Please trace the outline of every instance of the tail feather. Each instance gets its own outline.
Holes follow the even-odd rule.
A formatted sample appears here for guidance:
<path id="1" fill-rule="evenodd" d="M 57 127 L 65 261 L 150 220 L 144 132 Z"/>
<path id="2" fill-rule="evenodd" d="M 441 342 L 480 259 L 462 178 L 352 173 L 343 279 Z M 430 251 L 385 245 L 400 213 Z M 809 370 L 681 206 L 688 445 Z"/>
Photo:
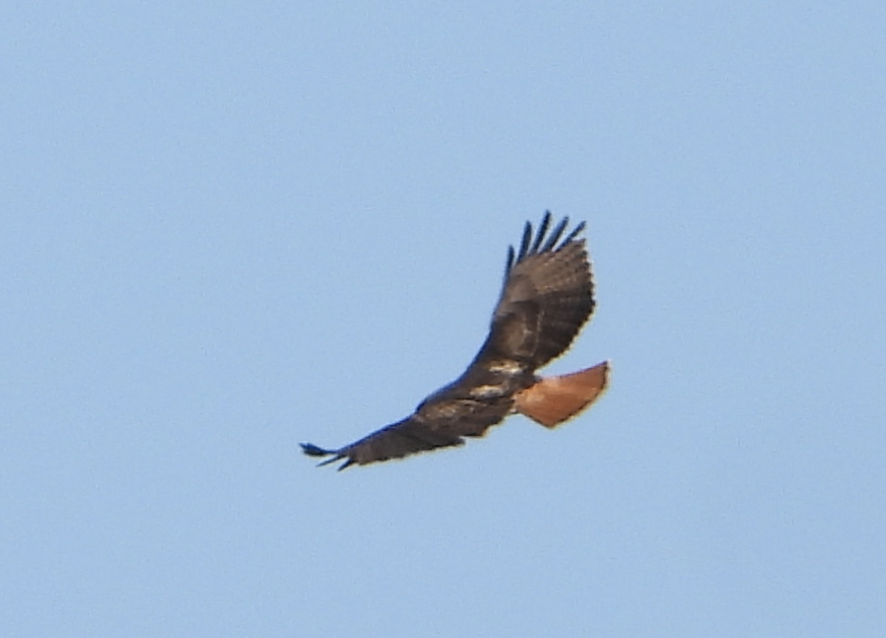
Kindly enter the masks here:
<path id="1" fill-rule="evenodd" d="M 515 407 L 516 411 L 534 420 L 545 427 L 552 428 L 583 411 L 600 396 L 607 386 L 609 373 L 609 362 L 603 362 L 593 367 L 570 374 L 544 378 L 515 396 Z"/>

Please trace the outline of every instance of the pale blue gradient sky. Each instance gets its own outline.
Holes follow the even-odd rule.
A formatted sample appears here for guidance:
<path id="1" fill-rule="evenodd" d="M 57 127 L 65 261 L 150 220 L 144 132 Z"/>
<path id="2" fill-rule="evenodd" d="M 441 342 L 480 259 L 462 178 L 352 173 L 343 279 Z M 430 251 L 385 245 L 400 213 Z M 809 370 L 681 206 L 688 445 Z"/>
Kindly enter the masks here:
<path id="1" fill-rule="evenodd" d="M 886 6 L 882 2 L 426 3 L 157 2 L 11 3 L 0 19 L 0 362 L 0 636 L 726 636 L 880 636 L 886 623 L 886 412 L 883 323 L 886 318 Z M 586 221 L 598 282 L 598 314 L 569 354 L 548 369 L 560 373 L 612 358 L 613 387 L 594 409 L 553 433 L 518 417 L 461 449 L 338 474 L 299 455 L 298 441 L 337 446 L 406 415 L 423 396 L 459 374 L 483 340 L 509 244 L 546 209 Z"/>

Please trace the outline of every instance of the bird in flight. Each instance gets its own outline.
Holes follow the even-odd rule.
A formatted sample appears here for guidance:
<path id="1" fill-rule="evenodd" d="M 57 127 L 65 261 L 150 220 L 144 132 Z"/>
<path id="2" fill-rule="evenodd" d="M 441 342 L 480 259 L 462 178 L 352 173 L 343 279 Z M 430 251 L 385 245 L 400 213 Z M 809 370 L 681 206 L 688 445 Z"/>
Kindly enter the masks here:
<path id="1" fill-rule="evenodd" d="M 304 454 L 315 457 L 331 457 L 319 465 L 343 461 L 338 469 L 404 457 L 421 452 L 462 445 L 465 437 L 479 437 L 510 414 L 519 413 L 550 429 L 577 415 L 599 397 L 607 386 L 609 366 L 608 361 L 567 375 L 542 377 L 535 372 L 567 350 L 584 324 L 590 319 L 595 306 L 593 277 L 584 238 L 579 236 L 586 226 L 583 221 L 566 234 L 569 218 L 564 218 L 551 230 L 551 212 L 546 212 L 536 231 L 527 221 L 518 250 L 509 247 L 502 291 L 492 317 L 490 331 L 478 354 L 459 378 L 424 399 L 410 416 L 338 449 L 325 449 L 309 443 L 301 443 Z"/>

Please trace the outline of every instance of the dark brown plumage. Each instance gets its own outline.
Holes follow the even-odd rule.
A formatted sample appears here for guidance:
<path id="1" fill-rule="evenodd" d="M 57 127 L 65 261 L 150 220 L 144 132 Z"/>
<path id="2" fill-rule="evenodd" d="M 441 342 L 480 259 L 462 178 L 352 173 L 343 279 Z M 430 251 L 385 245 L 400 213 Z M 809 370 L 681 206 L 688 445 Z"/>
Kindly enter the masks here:
<path id="1" fill-rule="evenodd" d="M 588 407 L 605 389 L 608 376 L 608 362 L 572 374 L 545 378 L 537 377 L 535 371 L 563 353 L 571 344 L 594 310 L 593 283 L 590 263 L 583 238 L 578 237 L 586 225 L 581 223 L 565 236 L 568 217 L 550 230 L 551 214 L 546 212 L 536 232 L 526 223 L 519 249 L 509 248 L 502 293 L 493 314 L 489 335 L 473 361 L 459 378 L 426 398 L 410 416 L 341 448 L 329 450 L 310 444 L 301 444 L 305 453 L 311 456 L 331 456 L 324 464 L 344 460 L 339 469 L 402 457 L 433 449 L 462 445 L 465 437 L 478 437 L 511 413 L 520 412 L 547 427 L 554 427 Z"/>

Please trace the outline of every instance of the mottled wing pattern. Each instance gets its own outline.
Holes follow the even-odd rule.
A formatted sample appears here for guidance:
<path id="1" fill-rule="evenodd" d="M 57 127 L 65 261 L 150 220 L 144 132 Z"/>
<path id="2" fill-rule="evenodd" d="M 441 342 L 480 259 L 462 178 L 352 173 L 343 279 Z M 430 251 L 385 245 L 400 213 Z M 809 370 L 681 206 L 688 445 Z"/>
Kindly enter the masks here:
<path id="1" fill-rule="evenodd" d="M 400 458 L 419 452 L 464 444 L 464 440 L 458 436 L 448 432 L 441 431 L 422 423 L 412 416 L 379 430 L 353 443 L 338 450 L 327 450 L 311 444 L 301 444 L 303 450 L 306 454 L 319 457 L 329 455 L 333 456 L 320 465 L 324 465 L 344 459 L 344 463 L 337 468 L 341 470 L 353 464 L 363 464 Z"/>
<path id="2" fill-rule="evenodd" d="M 400 458 L 416 453 L 446 447 L 458 446 L 464 443 L 463 436 L 482 436 L 489 427 L 501 421 L 510 412 L 510 403 L 496 402 L 485 402 L 467 398 L 446 397 L 441 392 L 422 403 L 413 415 L 399 422 L 392 424 L 338 450 L 327 450 L 311 444 L 301 444 L 304 452 L 313 456 L 333 455 L 324 464 L 346 459 L 338 469 L 343 469 L 353 464 L 361 465 L 374 462 Z"/>
<path id="3" fill-rule="evenodd" d="M 533 370 L 541 367 L 567 350 L 582 327 L 592 315 L 594 307 L 592 272 L 583 239 L 575 239 L 585 226 L 583 222 L 577 226 L 561 241 L 569 219 L 565 217 L 549 235 L 550 213 L 546 213 L 533 240 L 531 225 L 527 223 L 519 250 L 510 249 L 501 296 L 493 315 L 490 334 L 475 362 L 503 359 L 515 361 Z"/>

